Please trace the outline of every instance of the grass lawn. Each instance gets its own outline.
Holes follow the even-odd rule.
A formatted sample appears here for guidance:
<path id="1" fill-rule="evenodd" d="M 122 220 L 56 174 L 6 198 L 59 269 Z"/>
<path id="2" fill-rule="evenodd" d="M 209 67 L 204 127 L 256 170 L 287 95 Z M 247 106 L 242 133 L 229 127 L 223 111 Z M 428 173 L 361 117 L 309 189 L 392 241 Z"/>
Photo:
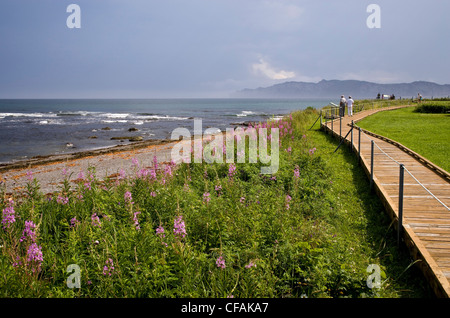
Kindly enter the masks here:
<path id="1" fill-rule="evenodd" d="M 449 158 L 450 148 L 450 114 L 437 114 L 415 113 L 413 107 L 390 111 L 380 112 L 370 116 L 358 122 L 359 126 L 372 132 L 379 134 L 396 141 L 416 152 L 447 171 L 450 171 L 450 162 Z"/>

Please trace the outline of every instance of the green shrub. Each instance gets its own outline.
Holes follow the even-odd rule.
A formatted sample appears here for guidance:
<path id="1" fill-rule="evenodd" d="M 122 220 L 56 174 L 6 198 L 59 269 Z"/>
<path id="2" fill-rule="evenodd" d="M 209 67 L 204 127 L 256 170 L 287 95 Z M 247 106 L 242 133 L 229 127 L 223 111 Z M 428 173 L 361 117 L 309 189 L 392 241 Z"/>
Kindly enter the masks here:
<path id="1" fill-rule="evenodd" d="M 416 107 L 415 112 L 424 113 L 449 113 L 450 111 L 450 102 L 446 101 L 428 101 L 420 104 Z"/>

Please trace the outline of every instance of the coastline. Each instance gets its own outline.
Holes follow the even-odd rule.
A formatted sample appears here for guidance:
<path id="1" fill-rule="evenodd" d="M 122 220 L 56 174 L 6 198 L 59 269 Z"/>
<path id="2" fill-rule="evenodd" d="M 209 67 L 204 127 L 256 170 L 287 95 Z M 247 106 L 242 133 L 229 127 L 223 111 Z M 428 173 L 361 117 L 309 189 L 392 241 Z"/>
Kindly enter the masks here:
<path id="1" fill-rule="evenodd" d="M 38 165 L 48 164 L 58 162 L 80 159 L 90 156 L 94 156 L 134 150 L 144 148 L 151 146 L 157 146 L 167 144 L 175 141 L 168 139 L 156 139 L 152 140 L 140 141 L 122 145 L 108 146 L 89 150 L 75 151 L 70 153 L 62 154 L 39 155 L 28 159 L 21 160 L 5 163 L 0 163 L 0 174 L 6 171 L 9 171 L 15 169 L 20 169 L 29 168 Z"/>
<path id="2" fill-rule="evenodd" d="M 67 177 L 72 184 L 79 178 L 80 173 L 86 175 L 89 168 L 94 167 L 97 178 L 112 177 L 122 169 L 128 173 L 137 167 L 132 167 L 132 159 L 136 159 L 139 163 L 140 168 L 148 168 L 152 166 L 155 155 L 160 163 L 165 163 L 170 162 L 171 152 L 172 147 L 179 141 L 167 139 L 159 139 L 157 140 L 149 140 L 137 142 L 92 150 L 75 152 L 62 155 L 56 155 L 38 156 L 25 160 L 0 165 L 0 182 L 4 186 L 5 193 L 9 195 L 13 192 L 20 193 L 26 190 L 26 185 L 30 180 L 30 172 L 32 178 L 36 178 L 39 183 L 42 193 L 47 194 L 60 190 L 64 179 Z"/>
<path id="3" fill-rule="evenodd" d="M 159 164 L 163 165 L 168 164 L 172 161 L 172 149 L 176 144 L 186 142 L 193 143 L 194 135 L 189 139 L 182 138 L 178 140 L 170 139 L 154 139 L 132 142 L 127 144 L 104 147 L 90 150 L 85 150 L 62 154 L 39 155 L 32 158 L 9 163 L 0 163 L 0 185 L 7 196 L 16 193 L 21 196 L 26 191 L 27 185 L 34 177 L 38 182 L 42 193 L 49 195 L 61 190 L 66 178 L 73 185 L 86 177 L 89 168 L 95 168 L 95 177 L 101 180 L 108 177 L 116 178 L 122 169 L 128 175 L 142 169 L 152 169 L 155 156 Z M 234 123 L 233 126 L 247 127 L 255 123 L 248 121 L 243 123 Z M 210 135 L 214 136 L 218 134 L 227 135 L 226 130 Z M 179 158 L 174 163 L 178 164 L 183 159 Z"/>

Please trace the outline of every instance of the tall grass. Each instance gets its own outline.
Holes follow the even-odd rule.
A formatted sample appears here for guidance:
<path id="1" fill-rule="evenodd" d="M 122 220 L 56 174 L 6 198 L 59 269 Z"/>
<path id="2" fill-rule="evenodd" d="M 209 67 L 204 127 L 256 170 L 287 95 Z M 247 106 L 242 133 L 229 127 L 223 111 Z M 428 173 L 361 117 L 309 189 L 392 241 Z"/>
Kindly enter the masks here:
<path id="1" fill-rule="evenodd" d="M 260 174 L 261 163 L 185 163 L 175 166 L 170 163 L 157 163 L 157 169 L 142 168 L 140 163 L 133 159 L 134 173 L 128 176 L 121 172 L 116 177 L 100 180 L 92 168 L 80 175 L 75 185 L 66 181 L 59 192 L 47 197 L 39 192 L 39 185 L 31 175 L 26 197 L 1 195 L 2 225 L 0 232 L 0 296 L 8 297 L 398 297 L 423 295 L 422 287 L 407 273 L 399 278 L 409 262 L 402 261 L 389 236 L 389 227 L 379 202 L 368 190 L 367 180 L 343 152 L 331 157 L 334 142 L 320 132 L 307 130 L 318 115 L 316 111 L 310 110 L 292 113 L 289 118 L 264 125 L 280 129 L 280 168 L 274 175 Z M 379 290 L 367 287 L 367 266 L 373 263 L 381 265 L 383 284 Z M 81 288 L 69 288 L 66 281 L 70 274 L 67 269 L 70 264 L 77 264 L 81 271 Z"/>

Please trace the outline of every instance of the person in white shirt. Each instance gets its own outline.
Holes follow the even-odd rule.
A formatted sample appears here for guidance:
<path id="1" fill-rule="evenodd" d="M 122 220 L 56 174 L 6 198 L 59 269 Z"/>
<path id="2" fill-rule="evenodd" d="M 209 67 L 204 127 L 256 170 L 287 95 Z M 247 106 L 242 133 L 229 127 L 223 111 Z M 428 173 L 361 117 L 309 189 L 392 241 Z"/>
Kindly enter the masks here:
<path id="1" fill-rule="evenodd" d="M 354 101 L 350 95 L 347 101 L 348 113 L 349 116 L 352 116 L 353 115 L 352 110 L 352 106 L 353 108 Z"/>

